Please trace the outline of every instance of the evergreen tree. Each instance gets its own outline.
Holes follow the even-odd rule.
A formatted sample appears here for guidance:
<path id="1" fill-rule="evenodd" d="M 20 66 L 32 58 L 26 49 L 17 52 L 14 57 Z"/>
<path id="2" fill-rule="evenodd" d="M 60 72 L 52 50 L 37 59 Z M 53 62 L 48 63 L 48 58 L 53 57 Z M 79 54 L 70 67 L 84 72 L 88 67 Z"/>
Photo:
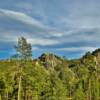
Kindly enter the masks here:
<path id="1" fill-rule="evenodd" d="M 18 100 L 21 100 L 22 84 L 23 71 L 23 67 L 24 67 L 27 60 L 30 61 L 28 60 L 32 59 L 32 49 L 31 44 L 27 43 L 27 40 L 23 37 L 22 37 L 18 39 L 18 43 L 16 47 L 15 45 L 16 52 L 17 51 L 19 56 L 21 60 L 21 61 L 18 66 L 19 70 L 18 68 L 18 75 L 19 73 L 18 77 L 19 75 L 18 82 Z M 24 63 L 24 61 L 25 61 L 25 62 Z"/>
<path id="2" fill-rule="evenodd" d="M 22 60 L 27 60 L 32 59 L 32 48 L 31 44 L 27 43 L 27 41 L 24 37 L 21 37 L 18 39 L 18 43 L 15 47 L 16 51 L 18 52 L 19 56 Z"/>
<path id="3" fill-rule="evenodd" d="M 82 84 L 82 82 L 79 82 L 77 87 L 76 88 L 76 89 L 73 100 L 86 100 L 86 98 Z"/>

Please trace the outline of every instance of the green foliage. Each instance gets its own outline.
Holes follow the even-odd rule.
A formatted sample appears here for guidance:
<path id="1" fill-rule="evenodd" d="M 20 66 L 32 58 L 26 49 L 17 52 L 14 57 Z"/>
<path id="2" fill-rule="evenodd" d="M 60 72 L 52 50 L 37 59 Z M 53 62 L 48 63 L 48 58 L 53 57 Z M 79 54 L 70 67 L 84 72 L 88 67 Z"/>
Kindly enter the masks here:
<path id="1" fill-rule="evenodd" d="M 71 60 L 61 59 L 61 57 L 59 57 L 53 54 L 43 54 L 42 56 L 35 60 L 28 60 L 32 57 L 31 53 L 31 45 L 27 43 L 26 39 L 22 37 L 18 41 L 18 45 L 15 47 L 19 55 L 20 53 L 21 60 L 13 59 L 15 60 L 8 60 L 0 61 L 0 100 L 99 100 L 100 98 L 100 60 L 99 49 L 92 53 L 86 53 L 86 55 L 79 59 Z"/>
<path id="2" fill-rule="evenodd" d="M 73 100 L 86 100 L 86 98 L 84 90 L 82 84 L 82 82 L 79 82 L 75 92 Z"/>
<path id="3" fill-rule="evenodd" d="M 39 59 L 38 64 L 34 63 L 31 61 L 27 61 L 25 64 L 23 69 L 21 73 L 22 77 L 22 82 L 21 99 L 24 100 L 26 99 L 24 98 L 29 98 L 26 100 L 70 100 L 68 99 L 77 100 L 87 100 L 91 98 L 91 100 L 98 100 L 98 99 L 100 96 L 100 76 L 99 78 L 100 72 L 99 74 L 100 66 L 99 68 L 97 64 L 96 66 L 93 60 L 89 67 L 89 62 L 87 65 L 88 60 L 87 58 L 85 59 L 86 63 L 81 63 L 82 58 L 78 61 L 72 62 L 65 61 L 68 63 L 66 64 L 65 62 L 56 66 L 53 69 L 51 66 L 51 69 L 46 69 L 44 65 L 41 65 L 40 61 Z M 15 100 L 16 97 L 17 99 L 18 85 L 18 79 L 20 75 L 19 71 L 17 64 L 21 62 L 19 61 L 0 61 L 0 99 L 2 100 L 6 95 L 6 99 L 7 98 L 11 98 L 11 100 Z M 74 64 L 74 65 L 72 68 L 71 66 Z M 91 67 L 91 65 L 95 65 L 94 66 Z M 8 93 L 8 97 L 7 96 Z"/>
<path id="4" fill-rule="evenodd" d="M 27 40 L 23 37 L 22 37 L 18 39 L 18 43 L 15 47 L 15 48 L 18 53 L 18 54 L 13 57 L 19 57 L 24 60 L 31 59 L 32 59 L 32 48 L 31 44 L 27 43 Z"/>

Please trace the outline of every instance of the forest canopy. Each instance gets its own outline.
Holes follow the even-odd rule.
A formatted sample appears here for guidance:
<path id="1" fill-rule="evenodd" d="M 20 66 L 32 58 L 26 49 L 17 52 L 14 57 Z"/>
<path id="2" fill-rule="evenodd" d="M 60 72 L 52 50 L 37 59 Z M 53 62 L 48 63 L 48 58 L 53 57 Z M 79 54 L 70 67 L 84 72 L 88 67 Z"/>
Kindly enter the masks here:
<path id="1" fill-rule="evenodd" d="M 39 58 L 35 59 L 32 58 L 32 47 L 30 43 L 28 43 L 26 38 L 22 37 L 18 39 L 18 44 L 14 47 L 16 51 L 16 54 L 10 57 L 12 58 L 9 59 L 0 61 L 0 100 L 100 100 L 100 49 L 98 49 L 92 52 L 88 52 L 82 57 L 78 59 L 70 60 L 63 58 L 51 53 L 46 53 L 42 54 Z"/>

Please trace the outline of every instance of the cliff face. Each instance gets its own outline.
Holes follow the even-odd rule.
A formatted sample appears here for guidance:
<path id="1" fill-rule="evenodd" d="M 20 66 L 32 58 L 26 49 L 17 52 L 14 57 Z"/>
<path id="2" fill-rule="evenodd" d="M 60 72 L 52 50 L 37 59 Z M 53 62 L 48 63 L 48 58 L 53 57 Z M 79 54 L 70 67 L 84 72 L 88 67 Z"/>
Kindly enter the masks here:
<path id="1" fill-rule="evenodd" d="M 42 54 L 39 58 L 39 60 L 43 63 L 46 68 L 53 67 L 58 66 L 56 65 L 62 64 L 62 59 L 59 57 L 55 55 L 50 53 L 48 54 L 44 54 L 46 53 Z"/>
<path id="2" fill-rule="evenodd" d="M 78 64 L 79 62 L 79 65 L 87 66 L 88 64 L 89 67 L 95 65 L 95 66 L 99 66 L 100 64 L 100 49 L 98 49 L 92 52 L 87 52 L 84 56 L 79 59 L 75 60 L 77 59 L 73 60 L 67 60 L 60 57 L 54 54 L 50 53 L 44 53 L 35 61 L 34 59 L 34 63 L 35 62 L 43 64 L 44 67 L 48 69 L 49 68 L 53 68 L 60 65 L 67 66 L 71 65 L 70 64 L 69 62 L 73 62 L 74 61 L 75 62 L 74 65 L 76 64 L 77 66 L 76 62 L 76 60 Z"/>

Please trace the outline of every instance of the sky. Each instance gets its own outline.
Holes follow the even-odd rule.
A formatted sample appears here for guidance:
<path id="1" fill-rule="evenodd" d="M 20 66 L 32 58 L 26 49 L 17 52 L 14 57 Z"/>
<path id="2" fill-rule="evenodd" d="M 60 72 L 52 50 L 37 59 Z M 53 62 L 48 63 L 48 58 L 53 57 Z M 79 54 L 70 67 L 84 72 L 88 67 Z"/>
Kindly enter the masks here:
<path id="1" fill-rule="evenodd" d="M 96 49 L 100 47 L 100 0 L 0 0 L 0 59 L 3 59 L 8 58 L 16 53 L 14 49 L 14 45 L 18 44 L 17 43 L 18 38 L 22 36 L 26 38 L 28 42 L 32 44 L 33 57 L 37 57 L 41 55 L 44 52 L 51 52 L 60 56 L 64 56 L 71 59 L 80 57 L 89 51 L 91 52 Z"/>

